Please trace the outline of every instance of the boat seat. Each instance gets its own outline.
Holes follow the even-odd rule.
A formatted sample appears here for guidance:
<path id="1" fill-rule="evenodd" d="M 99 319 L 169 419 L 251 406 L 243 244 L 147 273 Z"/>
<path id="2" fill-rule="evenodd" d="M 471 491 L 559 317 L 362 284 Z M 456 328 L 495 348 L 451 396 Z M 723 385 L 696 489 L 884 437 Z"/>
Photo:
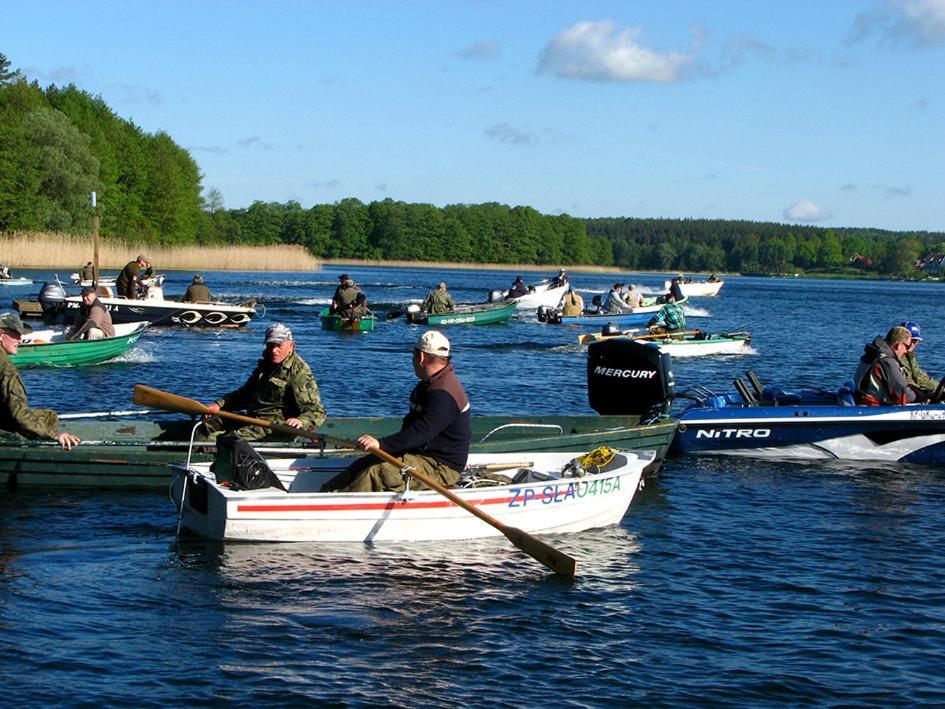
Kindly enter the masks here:
<path id="1" fill-rule="evenodd" d="M 854 406 L 856 402 L 854 398 L 854 389 L 852 380 L 848 380 L 837 390 L 837 400 L 840 405 L 845 406 Z"/>
<path id="2" fill-rule="evenodd" d="M 800 394 L 793 392 L 789 392 L 778 386 L 766 385 L 763 389 L 763 400 L 772 402 L 775 405 L 795 405 L 801 403 L 802 399 Z"/>

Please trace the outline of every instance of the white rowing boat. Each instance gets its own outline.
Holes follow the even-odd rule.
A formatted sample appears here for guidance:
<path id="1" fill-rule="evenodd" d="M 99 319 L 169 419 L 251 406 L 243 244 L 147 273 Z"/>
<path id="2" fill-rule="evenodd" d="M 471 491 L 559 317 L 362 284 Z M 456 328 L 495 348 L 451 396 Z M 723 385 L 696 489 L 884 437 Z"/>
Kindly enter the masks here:
<path id="1" fill-rule="evenodd" d="M 346 542 L 455 540 L 502 536 L 499 531 L 434 491 L 351 493 L 320 493 L 321 485 L 343 470 L 351 460 L 322 458 L 271 459 L 268 463 L 287 491 L 271 487 L 258 490 L 237 490 L 216 479 L 208 463 L 177 467 L 171 493 L 181 515 L 182 525 L 203 536 L 216 540 L 290 542 Z M 451 488 L 451 492 L 503 523 L 529 533 L 575 532 L 619 523 L 640 486 L 644 469 L 655 461 L 655 452 L 618 450 L 608 463 L 597 468 L 576 466 L 574 453 L 517 453 L 469 455 L 468 469 L 474 471 L 484 466 L 499 467 L 512 482 L 504 485 L 480 478 L 477 486 Z M 475 476 L 466 482 L 476 486 Z"/>
<path id="2" fill-rule="evenodd" d="M 731 332 L 712 334 L 697 330 L 662 336 L 647 334 L 647 330 L 628 330 L 624 331 L 614 328 L 613 332 L 592 333 L 579 336 L 578 341 L 582 344 L 617 338 L 631 339 L 638 342 L 657 345 L 661 351 L 669 353 L 673 358 L 731 354 L 751 354 L 751 335 L 747 332 Z"/>

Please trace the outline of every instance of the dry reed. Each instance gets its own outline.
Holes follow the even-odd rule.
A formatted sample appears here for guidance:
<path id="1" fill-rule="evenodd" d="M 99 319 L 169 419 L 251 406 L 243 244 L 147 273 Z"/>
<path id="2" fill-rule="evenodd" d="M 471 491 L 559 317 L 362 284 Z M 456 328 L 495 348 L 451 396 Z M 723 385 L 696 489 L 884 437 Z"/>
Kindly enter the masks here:
<path id="1" fill-rule="evenodd" d="M 300 245 L 242 246 L 166 246 L 134 244 L 105 240 L 100 243 L 99 265 L 101 269 L 118 270 L 139 254 L 146 255 L 157 270 L 227 270 L 294 271 L 317 270 L 322 265 Z M 13 268 L 70 268 L 76 270 L 93 258 L 92 238 L 58 234 L 27 232 L 14 232 L 0 235 L 0 261 Z"/>

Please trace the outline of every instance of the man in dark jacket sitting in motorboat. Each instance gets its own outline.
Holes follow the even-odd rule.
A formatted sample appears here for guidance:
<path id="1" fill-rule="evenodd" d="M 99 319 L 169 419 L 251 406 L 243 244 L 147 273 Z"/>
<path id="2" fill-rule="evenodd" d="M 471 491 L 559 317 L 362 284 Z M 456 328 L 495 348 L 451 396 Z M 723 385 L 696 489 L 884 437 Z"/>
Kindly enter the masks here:
<path id="1" fill-rule="evenodd" d="M 901 360 L 911 345 L 912 336 L 907 328 L 896 326 L 889 331 L 885 338 L 877 337 L 865 346 L 864 351 L 854 376 L 856 404 L 870 406 L 887 406 L 908 404 L 916 402 L 916 392 L 910 385 Z"/>
<path id="2" fill-rule="evenodd" d="M 209 289 L 205 284 L 203 278 L 200 274 L 194 274 L 191 285 L 189 285 L 181 302 L 203 303 L 207 303 L 211 302 L 211 295 Z"/>
<path id="3" fill-rule="evenodd" d="M 517 276 L 514 281 L 508 293 L 508 298 L 517 298 L 526 295 L 529 291 L 528 287 L 524 282 L 522 276 Z"/>
<path id="4" fill-rule="evenodd" d="M 332 301 L 329 312 L 347 319 L 352 319 L 362 317 L 368 314 L 367 297 L 353 279 L 346 277 L 341 283 Z"/>

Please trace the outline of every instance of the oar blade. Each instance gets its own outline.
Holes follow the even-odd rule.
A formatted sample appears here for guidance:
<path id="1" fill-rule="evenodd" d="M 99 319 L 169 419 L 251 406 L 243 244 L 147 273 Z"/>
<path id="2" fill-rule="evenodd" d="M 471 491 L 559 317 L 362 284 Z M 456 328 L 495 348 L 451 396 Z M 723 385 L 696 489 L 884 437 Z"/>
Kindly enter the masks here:
<path id="1" fill-rule="evenodd" d="M 576 572 L 576 563 L 575 559 L 535 537 L 515 527 L 503 526 L 501 531 L 515 546 L 554 572 L 559 575 L 573 577 Z"/>

